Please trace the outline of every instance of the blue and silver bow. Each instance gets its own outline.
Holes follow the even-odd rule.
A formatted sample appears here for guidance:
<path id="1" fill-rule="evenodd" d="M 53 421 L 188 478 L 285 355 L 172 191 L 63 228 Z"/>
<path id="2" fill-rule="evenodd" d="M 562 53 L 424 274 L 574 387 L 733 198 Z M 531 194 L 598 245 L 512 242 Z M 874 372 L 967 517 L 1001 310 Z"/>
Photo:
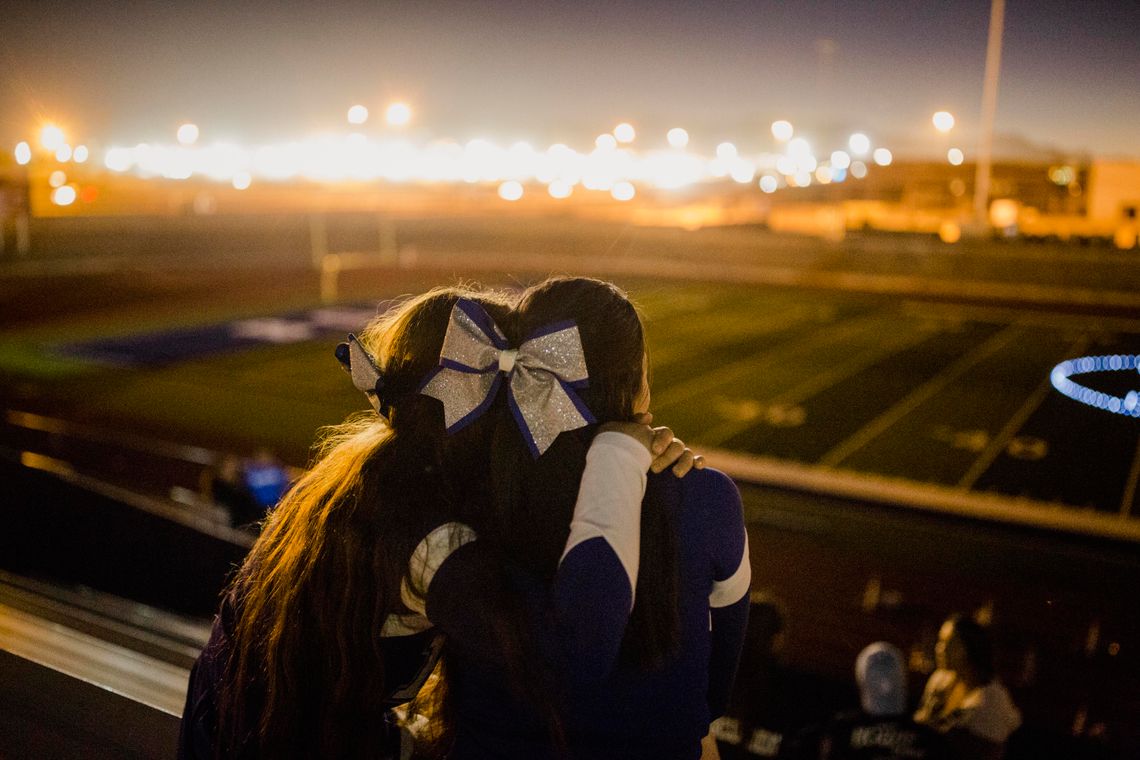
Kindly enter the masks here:
<path id="1" fill-rule="evenodd" d="M 355 387 L 363 393 L 378 414 L 386 417 L 382 395 L 384 383 L 381 373 L 372 355 L 366 351 L 355 336 L 350 333 L 347 342 L 338 344 L 334 355 L 349 374 Z"/>
<path id="2" fill-rule="evenodd" d="M 587 386 L 588 373 L 578 328 L 572 321 L 561 322 L 540 329 L 530 335 L 516 348 L 510 348 L 505 336 L 482 307 L 473 301 L 461 298 L 453 308 L 440 357 L 440 365 L 427 376 L 420 387 L 420 392 L 443 401 L 447 432 L 453 433 L 475 420 L 490 407 L 505 376 L 507 382 L 509 407 L 532 453 L 536 458 L 546 451 L 561 432 L 580 428 L 596 421 L 574 389 Z"/>

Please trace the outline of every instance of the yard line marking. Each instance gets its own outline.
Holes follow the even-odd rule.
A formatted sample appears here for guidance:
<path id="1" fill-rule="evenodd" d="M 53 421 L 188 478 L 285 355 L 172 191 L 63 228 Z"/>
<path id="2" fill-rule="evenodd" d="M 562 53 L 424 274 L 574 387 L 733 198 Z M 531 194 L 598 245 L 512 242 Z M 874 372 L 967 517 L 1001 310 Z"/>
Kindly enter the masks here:
<path id="1" fill-rule="evenodd" d="M 884 314 L 872 314 L 850 320 L 837 326 L 825 325 L 805 338 L 799 335 L 792 336 L 786 340 L 760 351 L 668 387 L 657 396 L 656 409 L 660 409 L 689 401 L 705 393 L 714 385 L 721 385 L 741 379 L 767 366 L 787 359 L 788 355 L 802 353 L 819 345 L 842 341 L 849 336 L 884 320 Z M 786 350 L 785 354 L 781 354 L 782 349 Z"/>
<path id="2" fill-rule="evenodd" d="M 1131 516 L 1131 512 L 1137 489 L 1137 484 L 1140 479 L 1140 441 L 1137 442 L 1137 449 L 1132 464 L 1121 503 L 1120 513 L 1122 517 L 1127 518 Z"/>
<path id="3" fill-rule="evenodd" d="M 958 482 L 956 487 L 968 491 L 1008 445 L 1012 438 L 1043 402 L 1052 388 L 1052 384 L 1047 373 L 1042 381 L 989 443 Z M 1069 345 L 1067 356 L 1080 355 L 1089 342 L 1086 335 Z"/>
<path id="4" fill-rule="evenodd" d="M 953 364 L 917 388 L 883 414 L 873 420 L 823 456 L 819 461 L 820 466 L 834 467 L 870 442 L 977 364 L 1003 348 L 1021 332 L 1021 326 L 1015 323 L 1004 329 L 970 352 L 962 356 Z"/>
<path id="5" fill-rule="evenodd" d="M 907 349 L 931 337 L 934 333 L 919 331 L 901 339 L 881 345 L 859 354 L 852 360 L 831 365 L 828 370 L 819 373 L 763 402 L 765 404 L 797 404 L 857 374 L 866 368 L 886 357 Z M 758 421 L 754 418 L 745 420 L 727 420 L 705 432 L 696 436 L 700 443 L 710 446 L 719 446 L 732 437 L 754 425 Z"/>
<path id="6" fill-rule="evenodd" d="M 1140 320 L 1132 318 L 1115 316 L 1078 314 L 1045 313 L 1031 312 L 1008 307 L 952 304 L 907 300 L 902 303 L 903 314 L 935 319 L 1006 324 L 1015 321 L 1027 326 L 1037 326 L 1058 329 L 1096 329 L 1135 333 L 1140 331 Z"/>

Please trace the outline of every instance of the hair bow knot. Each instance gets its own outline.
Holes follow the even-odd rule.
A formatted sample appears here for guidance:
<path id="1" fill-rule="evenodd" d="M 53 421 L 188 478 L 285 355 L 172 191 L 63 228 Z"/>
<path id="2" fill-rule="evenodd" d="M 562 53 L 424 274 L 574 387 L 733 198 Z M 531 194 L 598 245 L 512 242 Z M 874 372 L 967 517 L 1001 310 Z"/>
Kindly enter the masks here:
<path id="1" fill-rule="evenodd" d="M 596 421 L 575 390 L 588 385 L 588 375 L 578 327 L 570 320 L 539 329 L 523 340 L 517 348 L 511 348 L 502 332 L 482 307 L 469 299 L 460 299 L 452 310 L 438 365 L 421 383 L 420 392 L 443 402 L 447 431 L 452 434 L 474 421 L 490 407 L 501 384 L 506 380 L 509 407 L 532 454 L 537 457 L 546 451 L 561 432 L 576 429 Z"/>

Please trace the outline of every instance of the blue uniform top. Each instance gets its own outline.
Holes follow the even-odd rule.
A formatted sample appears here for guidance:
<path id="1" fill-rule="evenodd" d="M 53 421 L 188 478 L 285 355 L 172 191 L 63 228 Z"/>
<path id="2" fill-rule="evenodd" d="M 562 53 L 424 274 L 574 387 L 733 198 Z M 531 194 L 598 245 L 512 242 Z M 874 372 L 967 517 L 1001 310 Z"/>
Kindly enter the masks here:
<path id="1" fill-rule="evenodd" d="M 577 617 L 579 625 L 540 626 L 535 634 L 555 680 L 552 699 L 561 720 L 570 757 L 603 760 L 609 758 L 637 759 L 698 758 L 711 720 L 723 712 L 738 662 L 747 620 L 750 571 L 740 497 L 733 482 L 720 472 L 706 468 L 678 480 L 669 474 L 653 476 L 652 489 L 660 492 L 652 507 L 675 509 L 673 524 L 678 532 L 680 649 L 661 669 L 648 673 L 621 661 L 612 642 L 600 633 L 601 652 L 582 648 L 590 638 L 581 628 L 612 629 L 619 618 L 628 616 L 631 595 L 618 561 L 620 536 L 611 543 L 608 535 L 592 537 L 574 546 L 564 556 L 553 591 L 525 579 L 517 579 L 537 619 L 551 605 Z M 553 744 L 539 712 L 513 694 L 500 666 L 477 650 L 457 647 L 448 672 L 457 707 L 457 735 L 453 758 L 541 758 L 566 756 Z M 445 620 L 462 614 L 462 602 L 449 595 L 451 569 L 448 562 L 440 568 L 427 599 L 428 617 Z"/>

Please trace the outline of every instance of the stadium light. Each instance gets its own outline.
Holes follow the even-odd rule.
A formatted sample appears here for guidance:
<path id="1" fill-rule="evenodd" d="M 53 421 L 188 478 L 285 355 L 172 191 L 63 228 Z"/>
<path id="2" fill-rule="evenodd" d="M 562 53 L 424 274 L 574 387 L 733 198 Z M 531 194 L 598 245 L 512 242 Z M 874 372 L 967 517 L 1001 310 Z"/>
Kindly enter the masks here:
<path id="1" fill-rule="evenodd" d="M 680 149 L 684 148 L 688 145 L 690 138 L 688 133 L 685 129 L 678 127 L 670 129 L 667 133 L 667 140 L 670 146 Z"/>
<path id="2" fill-rule="evenodd" d="M 935 128 L 940 132 L 944 134 L 950 132 L 956 123 L 955 118 L 949 111 L 937 111 L 932 116 L 932 122 Z"/>
<path id="3" fill-rule="evenodd" d="M 177 131 L 177 139 L 180 144 L 186 146 L 192 145 L 196 143 L 200 134 L 198 126 L 192 123 L 187 123 L 180 125 Z"/>
<path id="4" fill-rule="evenodd" d="M 20 165 L 27 165 L 30 161 L 32 157 L 32 152 L 29 143 L 25 141 L 21 141 L 15 146 L 14 154 L 16 162 Z"/>
<path id="5" fill-rule="evenodd" d="M 43 126 L 40 132 L 39 139 L 40 145 L 45 149 L 53 152 L 59 149 L 65 142 L 65 136 L 62 130 L 57 126 L 53 124 L 48 124 Z"/>
<path id="6" fill-rule="evenodd" d="M 780 142 L 786 142 L 791 139 L 794 133 L 794 129 L 792 124 L 785 120 L 777 120 L 771 124 L 771 131 L 775 139 Z"/>
<path id="7" fill-rule="evenodd" d="M 633 142 L 636 137 L 636 132 L 633 126 L 628 123 L 624 122 L 619 124 L 614 128 L 613 133 L 616 140 L 620 143 L 627 144 Z"/>
<path id="8" fill-rule="evenodd" d="M 412 112 L 410 106 L 403 102 L 394 102 L 387 107 L 385 114 L 385 118 L 388 125 L 395 127 L 403 127 L 410 123 L 412 116 Z"/>
<path id="9" fill-rule="evenodd" d="M 346 116 L 348 123 L 355 125 L 360 125 L 365 123 L 369 116 L 369 111 L 365 106 L 357 104 L 350 107 L 347 112 Z"/>

